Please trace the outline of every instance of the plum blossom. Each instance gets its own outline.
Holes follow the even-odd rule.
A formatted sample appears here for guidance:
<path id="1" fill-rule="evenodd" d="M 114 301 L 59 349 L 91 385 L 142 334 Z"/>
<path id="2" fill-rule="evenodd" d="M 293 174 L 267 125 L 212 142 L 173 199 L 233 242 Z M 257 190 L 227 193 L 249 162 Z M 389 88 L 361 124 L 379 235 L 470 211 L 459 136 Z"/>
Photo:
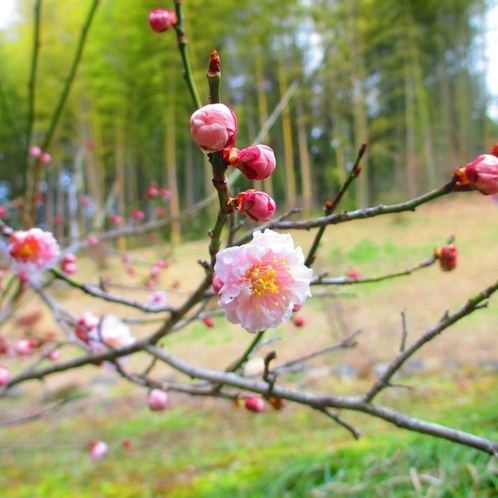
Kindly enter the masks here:
<path id="1" fill-rule="evenodd" d="M 457 247 L 453 244 L 451 244 L 435 250 L 435 254 L 438 258 L 441 270 L 444 271 L 451 271 L 456 267 L 457 263 Z"/>
<path id="2" fill-rule="evenodd" d="M 167 406 L 168 402 L 168 394 L 164 390 L 155 388 L 157 389 L 153 389 L 149 392 L 148 399 L 148 405 L 151 411 L 160 411 L 164 410 Z"/>
<path id="3" fill-rule="evenodd" d="M 103 350 L 101 343 L 113 348 L 117 348 L 130 345 L 134 343 L 135 339 L 132 335 L 129 326 L 113 314 L 106 314 L 100 322 L 100 327 L 96 327 L 89 333 L 90 339 L 90 346 L 95 350 Z"/>
<path id="4" fill-rule="evenodd" d="M 237 131 L 237 121 L 234 111 L 224 104 L 216 103 L 204 106 L 193 113 L 190 120 L 191 132 L 193 139 L 202 150 L 207 153 L 214 152 L 233 147 Z"/>
<path id="5" fill-rule="evenodd" d="M 148 297 L 147 302 L 148 306 L 152 308 L 162 308 L 166 306 L 168 298 L 167 293 L 166 291 L 161 290 L 158 290 L 151 292 Z"/>
<path id="6" fill-rule="evenodd" d="M 266 222 L 270 220 L 275 212 L 276 208 L 275 201 L 267 193 L 253 189 L 250 189 L 239 194 L 236 200 L 239 212 L 248 216 L 254 221 L 259 222 Z"/>
<path id="7" fill-rule="evenodd" d="M 255 396 L 253 397 L 246 398 L 244 403 L 247 410 L 257 413 L 262 413 L 265 409 L 265 403 L 263 399 Z"/>
<path id="8" fill-rule="evenodd" d="M 178 23 L 178 19 L 175 12 L 169 10 L 159 9 L 154 9 L 149 15 L 149 24 L 154 32 L 161 33 L 166 31 Z"/>
<path id="9" fill-rule="evenodd" d="M 291 234 L 280 234 L 271 230 L 258 231 L 253 234 L 253 240 L 246 245 L 227 248 L 218 253 L 214 271 L 222 283 L 219 305 L 224 309 L 229 322 L 242 325 L 246 330 L 252 333 L 276 327 L 291 317 L 295 305 L 302 303 L 310 296 L 310 281 L 313 271 L 304 265 L 304 256 L 301 247 L 295 247 Z"/>
<path id="10" fill-rule="evenodd" d="M 248 179 L 252 181 L 261 180 L 269 177 L 275 169 L 276 165 L 276 159 L 273 151 L 268 145 L 253 145 L 241 150 L 235 148 L 230 151 L 229 157 L 229 161 L 232 166 L 239 169 Z"/>
<path id="11" fill-rule="evenodd" d="M 89 444 L 89 453 L 90 457 L 92 460 L 96 460 L 100 459 L 105 456 L 108 451 L 108 446 L 105 442 L 99 441 L 91 441 Z"/>
<path id="12" fill-rule="evenodd" d="M 52 268 L 56 265 L 60 250 L 59 246 L 52 233 L 44 231 L 38 228 L 33 228 L 27 231 L 16 231 L 10 235 L 9 239 L 10 243 L 8 247 L 8 251 L 12 259 L 11 266 L 12 271 L 21 277 L 27 279 L 31 278 L 36 273 Z"/>
<path id="13" fill-rule="evenodd" d="M 468 164 L 463 168 L 466 178 L 471 186 L 475 189 L 486 195 L 498 194 L 498 157 L 492 155 L 484 154 L 479 156 Z"/>
<path id="14" fill-rule="evenodd" d="M 0 387 L 6 385 L 8 382 L 10 377 L 9 372 L 7 368 L 1 365 L 0 366 Z"/>

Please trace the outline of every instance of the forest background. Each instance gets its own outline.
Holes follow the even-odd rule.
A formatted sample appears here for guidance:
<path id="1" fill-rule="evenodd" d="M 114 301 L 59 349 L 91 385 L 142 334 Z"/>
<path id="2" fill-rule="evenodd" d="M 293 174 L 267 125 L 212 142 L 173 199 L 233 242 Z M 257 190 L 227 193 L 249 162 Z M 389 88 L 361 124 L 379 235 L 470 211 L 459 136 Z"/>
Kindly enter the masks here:
<path id="1" fill-rule="evenodd" d="M 288 103 L 263 138 L 275 151 L 279 165 L 274 175 L 259 186 L 273 196 L 281 207 L 303 206 L 306 214 L 322 205 L 327 195 L 343 181 L 362 141 L 369 140 L 369 153 L 349 207 L 400 201 L 433 188 L 449 177 L 454 169 L 486 150 L 497 140 L 498 124 L 490 111 L 497 103 L 487 87 L 489 14 L 495 6 L 486 0 L 416 1 L 268 0 L 262 2 L 189 0 L 185 7 L 189 48 L 202 101 L 207 104 L 207 86 L 204 82 L 208 54 L 214 47 L 223 55 L 223 99 L 239 116 L 239 135 L 244 143 L 253 141 L 281 100 L 289 97 Z M 152 180 L 171 190 L 171 214 L 175 215 L 211 193 L 210 172 L 190 136 L 188 120 L 193 109 L 190 95 L 182 80 L 182 67 L 172 32 L 161 36 L 144 27 L 150 9 L 158 7 L 157 2 L 122 0 L 115 2 L 102 2 L 91 30 L 78 74 L 50 149 L 54 165 L 46 171 L 42 224 L 61 238 L 68 227 L 54 226 L 54 218 L 65 213 L 77 186 L 78 195 L 88 195 L 93 205 L 83 213 L 88 226 L 99 226 L 110 213 L 126 217 L 130 207 L 143 208 L 143 194 Z M 0 32 L 0 203 L 10 202 L 25 191 L 27 145 L 23 140 L 28 120 L 26 104 L 32 36 L 32 2 L 19 0 L 17 22 Z M 44 5 L 33 145 L 46 133 L 53 107 L 62 88 L 88 6 L 83 2 L 47 0 Z M 179 224 L 173 225 L 173 239 L 179 240 L 181 234 L 204 235 L 205 216 L 188 221 L 188 231 Z M 236 188 L 245 189 L 251 185 L 241 178 Z"/>

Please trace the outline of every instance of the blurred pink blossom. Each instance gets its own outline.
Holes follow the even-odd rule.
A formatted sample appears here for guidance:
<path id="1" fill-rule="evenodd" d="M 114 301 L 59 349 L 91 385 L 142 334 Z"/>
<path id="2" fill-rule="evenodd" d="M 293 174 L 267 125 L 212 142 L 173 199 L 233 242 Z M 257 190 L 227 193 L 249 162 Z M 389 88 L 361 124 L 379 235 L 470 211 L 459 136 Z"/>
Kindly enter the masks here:
<path id="1" fill-rule="evenodd" d="M 245 399 L 245 406 L 248 410 L 256 413 L 260 413 L 264 411 L 265 409 L 265 404 L 263 399 L 259 397 L 255 396 L 254 397 L 250 397 Z"/>
<path id="2" fill-rule="evenodd" d="M 100 459 L 105 456 L 108 451 L 108 446 L 105 442 L 99 441 L 91 441 L 89 444 L 89 455 L 92 460 L 96 460 Z"/>
<path id="3" fill-rule="evenodd" d="M 151 292 L 148 297 L 147 302 L 148 306 L 152 307 L 153 308 L 161 308 L 167 305 L 167 292 L 162 290 L 157 290 L 152 292 Z"/>
<path id="4" fill-rule="evenodd" d="M 34 157 L 39 157 L 42 155 L 42 151 L 40 147 L 38 146 L 34 146 L 30 147 L 30 155 L 32 155 Z"/>
<path id="5" fill-rule="evenodd" d="M 200 147 L 203 151 L 209 153 L 233 147 L 237 131 L 237 120 L 234 112 L 226 105 L 219 103 L 206 105 L 194 112 L 190 119 L 191 133 L 194 140 Z"/>
<path id="6" fill-rule="evenodd" d="M 160 389 L 153 389 L 149 392 L 148 399 L 148 405 L 151 411 L 160 411 L 164 410 L 167 406 L 168 402 L 168 395 L 164 390 Z"/>
<path id="7" fill-rule="evenodd" d="M 4 206 L 0 206 L 0 218 L 3 219 L 7 217 L 8 215 L 8 211 Z"/>
<path id="8" fill-rule="evenodd" d="M 9 372 L 7 368 L 1 365 L 0 366 L 0 386 L 3 386 L 7 384 L 9 380 L 10 377 Z"/>
<path id="9" fill-rule="evenodd" d="M 203 320 L 204 325 L 209 328 L 211 328 L 215 327 L 215 322 L 213 318 L 211 317 L 204 317 Z"/>
<path id="10" fill-rule="evenodd" d="M 98 238 L 95 236 L 91 235 L 87 237 L 87 241 L 90 246 L 96 246 L 99 242 Z"/>
<path id="11" fill-rule="evenodd" d="M 12 259 L 11 268 L 13 272 L 29 280 L 37 272 L 53 268 L 57 262 L 60 251 L 58 243 L 50 232 L 46 232 L 38 228 L 33 228 L 27 231 L 17 231 L 10 235 L 9 239 L 10 243 L 8 247 L 8 251 Z"/>
<path id="12" fill-rule="evenodd" d="M 456 267 L 457 263 L 457 255 L 458 255 L 456 246 L 453 244 L 451 244 L 435 250 L 436 256 L 438 257 L 441 270 L 444 271 L 451 271 Z"/>
<path id="13" fill-rule="evenodd" d="M 143 211 L 139 210 L 132 210 L 130 213 L 130 217 L 140 221 L 145 219 L 145 214 Z"/>
<path id="14" fill-rule="evenodd" d="M 45 152 L 45 153 L 42 154 L 40 158 L 40 162 L 45 165 L 49 164 L 52 160 L 52 159 L 51 155 Z"/>
<path id="15" fill-rule="evenodd" d="M 258 231 L 253 234 L 253 240 L 246 245 L 227 248 L 218 253 L 214 270 L 223 284 L 219 293 L 221 298 L 218 304 L 224 309 L 229 323 L 239 323 L 247 330 L 252 333 L 275 327 L 291 317 L 294 306 L 305 301 L 310 294 L 310 281 L 313 271 L 304 265 L 304 256 L 301 247 L 295 247 L 291 234 L 280 234 L 271 230 Z"/>

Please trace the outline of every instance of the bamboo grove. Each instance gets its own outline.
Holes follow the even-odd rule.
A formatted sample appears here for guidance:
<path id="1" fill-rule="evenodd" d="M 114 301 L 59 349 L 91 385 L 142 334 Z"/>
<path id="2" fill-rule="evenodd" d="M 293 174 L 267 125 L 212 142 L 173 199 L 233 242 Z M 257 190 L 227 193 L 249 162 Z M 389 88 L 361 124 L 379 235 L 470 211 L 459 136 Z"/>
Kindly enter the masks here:
<path id="1" fill-rule="evenodd" d="M 486 61 L 485 46 L 486 16 L 493 3 L 482 0 L 347 0 L 292 0 L 234 1 L 184 0 L 189 48 L 199 88 L 203 88 L 207 56 L 214 47 L 224 56 L 224 99 L 239 115 L 239 134 L 248 144 L 261 133 L 277 154 L 278 169 L 263 188 L 285 207 L 303 206 L 306 213 L 319 209 L 331 191 L 345 179 L 359 144 L 367 139 L 370 146 L 364 165 L 366 172 L 348 201 L 352 207 L 380 201 L 393 202 L 436 186 L 468 158 L 488 149 L 498 130 L 498 125 L 489 115 L 490 98 L 485 82 Z M 204 159 L 191 141 L 188 120 L 194 106 L 182 80 L 181 66 L 173 34 L 158 35 L 145 28 L 148 13 L 158 2 L 125 0 L 114 2 L 103 0 L 92 25 L 77 76 L 50 149 L 54 162 L 46 172 L 46 226 L 50 230 L 56 207 L 68 202 L 68 185 L 76 183 L 78 191 L 92 198 L 94 204 L 93 223 L 109 205 L 118 214 L 143 202 L 143 193 L 152 180 L 167 186 L 172 193 L 170 209 L 173 215 L 202 199 L 209 193 L 209 174 Z M 0 167 L 3 180 L 2 195 L 10 200 L 24 192 L 26 151 L 48 127 L 48 113 L 61 88 L 87 7 L 86 2 L 47 0 L 43 4 L 40 59 L 32 144 L 25 142 L 26 102 L 32 22 L 32 1 L 20 1 L 21 21 L 0 33 Z M 240 180 L 240 189 L 248 187 Z"/>

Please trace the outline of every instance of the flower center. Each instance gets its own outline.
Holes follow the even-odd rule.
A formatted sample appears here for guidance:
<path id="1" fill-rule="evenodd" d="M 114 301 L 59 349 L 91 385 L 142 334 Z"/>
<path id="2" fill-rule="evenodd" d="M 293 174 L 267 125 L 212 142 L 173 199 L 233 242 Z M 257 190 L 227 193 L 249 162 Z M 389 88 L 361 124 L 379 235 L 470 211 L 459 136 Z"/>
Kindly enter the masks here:
<path id="1" fill-rule="evenodd" d="M 27 239 L 14 251 L 12 252 L 12 256 L 17 259 L 20 259 L 25 261 L 31 258 L 38 252 L 40 248 L 37 240 Z"/>
<path id="2" fill-rule="evenodd" d="M 262 267 L 260 262 L 259 264 L 253 267 L 246 273 L 245 278 L 246 279 L 251 281 L 252 293 L 258 296 L 263 296 L 267 294 L 278 294 L 280 291 L 280 287 L 275 282 L 277 279 L 277 271 L 270 265 Z"/>

